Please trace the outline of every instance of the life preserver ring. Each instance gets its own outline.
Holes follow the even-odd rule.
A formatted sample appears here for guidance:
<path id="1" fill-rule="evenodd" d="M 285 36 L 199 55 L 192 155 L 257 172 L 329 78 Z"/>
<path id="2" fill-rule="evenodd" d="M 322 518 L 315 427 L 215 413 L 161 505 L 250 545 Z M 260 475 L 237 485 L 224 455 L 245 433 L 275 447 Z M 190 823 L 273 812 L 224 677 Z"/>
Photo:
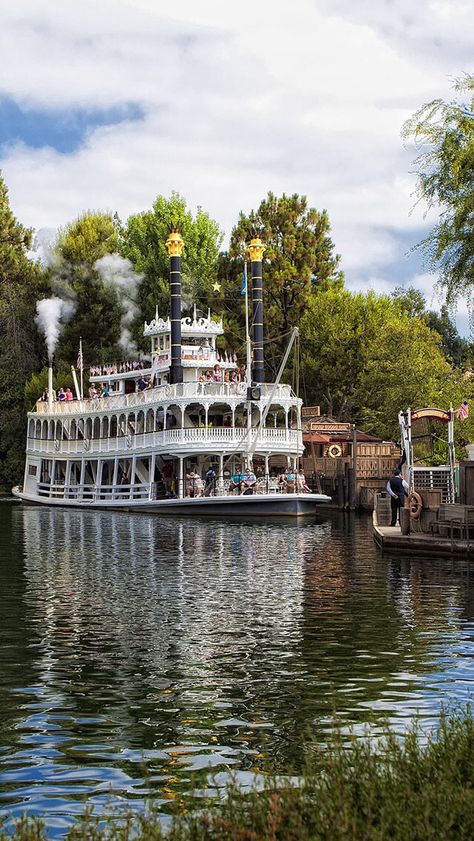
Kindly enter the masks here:
<path id="1" fill-rule="evenodd" d="M 335 444 L 332 444 L 328 449 L 328 453 L 329 457 L 333 458 L 337 458 L 341 456 L 342 454 L 342 449 L 339 445 Z"/>
<path id="2" fill-rule="evenodd" d="M 420 517 L 423 506 L 423 502 L 421 497 L 415 490 L 409 495 L 408 499 L 410 511 L 410 515 L 412 519 L 417 519 Z"/>

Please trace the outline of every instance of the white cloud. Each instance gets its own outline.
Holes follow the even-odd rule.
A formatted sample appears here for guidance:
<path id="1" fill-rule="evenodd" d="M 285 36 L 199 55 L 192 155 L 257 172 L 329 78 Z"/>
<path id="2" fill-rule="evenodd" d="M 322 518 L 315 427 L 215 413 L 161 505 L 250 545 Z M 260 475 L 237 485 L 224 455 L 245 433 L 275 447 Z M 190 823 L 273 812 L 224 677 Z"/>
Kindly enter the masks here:
<path id="1" fill-rule="evenodd" d="M 415 182 L 410 172 L 413 155 L 400 141 L 400 126 L 422 103 L 436 96 L 450 96 L 450 78 L 470 69 L 460 65 L 468 39 L 467 4 L 452 0 L 448 18 L 446 2 L 422 0 L 415 6 L 408 0 L 395 0 L 391 4 L 344 0 L 242 1 L 237 6 L 212 0 L 182 0 L 170 9 L 154 0 L 64 0 L 58 5 L 46 0 L 24 0 L 19 4 L 5 4 L 0 13 L 0 44 L 3 71 L 0 90 L 24 106 L 61 109 L 109 107 L 131 101 L 142 105 L 143 119 L 90 131 L 82 147 L 67 155 L 50 148 L 32 149 L 20 144 L 5 147 L 0 159 L 13 207 L 22 222 L 36 228 L 61 226 L 89 207 L 117 210 L 122 218 L 150 206 L 157 194 L 179 190 L 193 207 L 203 205 L 228 233 L 240 212 L 256 206 L 268 191 L 307 194 L 310 204 L 328 210 L 337 252 L 341 253 L 349 284 L 366 275 L 381 283 L 394 284 L 394 264 L 404 261 L 407 236 L 415 237 L 424 226 L 421 207 L 412 212 Z"/>

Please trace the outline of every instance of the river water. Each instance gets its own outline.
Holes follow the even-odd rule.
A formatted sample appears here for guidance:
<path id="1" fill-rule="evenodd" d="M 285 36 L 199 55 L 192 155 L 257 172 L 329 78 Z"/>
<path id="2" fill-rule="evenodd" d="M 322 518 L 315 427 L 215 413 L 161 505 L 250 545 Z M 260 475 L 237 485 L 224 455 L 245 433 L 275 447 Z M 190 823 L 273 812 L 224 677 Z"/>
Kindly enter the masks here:
<path id="1" fill-rule="evenodd" d="M 369 721 L 375 731 L 385 718 L 401 730 L 416 717 L 428 728 L 435 722 L 442 706 L 466 702 L 473 686 L 474 574 L 465 561 L 382 557 L 372 542 L 370 519 L 321 510 L 316 520 L 301 524 L 200 521 L 120 513 L 48 510 L 0 503 L 0 814 L 16 817 L 23 812 L 45 817 L 51 836 L 59 836 L 88 804 L 96 813 L 118 814 L 125 808 L 143 810 L 152 795 L 165 816 L 186 805 L 191 791 L 212 792 L 234 775 L 246 786 L 268 770 L 297 773 L 308 737 L 324 741 L 337 713 L 339 724 L 361 728 Z"/>

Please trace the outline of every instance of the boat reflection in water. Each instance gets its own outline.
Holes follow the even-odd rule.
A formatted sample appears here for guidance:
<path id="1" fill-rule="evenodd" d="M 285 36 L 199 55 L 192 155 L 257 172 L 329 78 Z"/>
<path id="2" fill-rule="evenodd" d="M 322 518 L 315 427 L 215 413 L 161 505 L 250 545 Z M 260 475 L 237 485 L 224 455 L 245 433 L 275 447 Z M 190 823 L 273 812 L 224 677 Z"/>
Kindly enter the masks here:
<path id="1" fill-rule="evenodd" d="M 420 713 L 432 722 L 442 703 L 464 697 L 471 685 L 472 599 L 466 565 L 381 558 L 372 544 L 370 522 L 328 512 L 320 522 L 298 524 L 174 520 L 149 515 L 15 507 L 0 539 L 14 544 L 2 574 L 3 610 L 0 619 L 0 672 L 3 676 L 0 763 L 3 812 L 46 814 L 51 833 L 60 832 L 87 804 L 97 812 L 144 808 L 151 793 L 165 814 L 194 791 L 222 786 L 233 769 L 242 785 L 250 783 L 261 770 L 299 768 L 308 731 L 325 740 L 335 709 L 343 722 L 363 725 L 368 719 L 388 718 L 401 727 Z"/>

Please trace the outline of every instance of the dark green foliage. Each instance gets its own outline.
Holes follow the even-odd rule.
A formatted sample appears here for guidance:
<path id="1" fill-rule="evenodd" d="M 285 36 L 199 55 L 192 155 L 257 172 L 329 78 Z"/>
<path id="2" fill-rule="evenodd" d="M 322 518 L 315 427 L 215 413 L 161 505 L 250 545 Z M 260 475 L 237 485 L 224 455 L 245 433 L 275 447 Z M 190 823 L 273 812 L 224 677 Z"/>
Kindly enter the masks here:
<path id="1" fill-rule="evenodd" d="M 82 337 L 85 364 L 122 358 L 123 352 L 119 348 L 121 309 L 116 291 L 106 287 L 95 267 L 96 261 L 105 256 L 117 252 L 119 247 L 119 226 L 117 221 L 110 213 L 86 212 L 60 232 L 54 249 L 55 261 L 49 272 L 50 282 L 50 294 L 57 294 L 61 297 L 72 297 L 75 304 L 74 315 L 61 331 L 56 357 L 64 364 L 76 364 L 80 337 Z"/>
<path id="2" fill-rule="evenodd" d="M 236 785 L 229 786 L 220 802 L 196 801 L 190 814 L 176 816 L 168 832 L 161 827 L 158 812 L 151 810 L 148 816 L 128 817 L 120 823 L 95 819 L 89 814 L 69 831 L 67 841 L 101 841 L 107 839 L 146 841 L 312 841 L 471 841 L 474 836 L 474 726 L 471 710 L 467 709 L 462 715 L 443 717 L 436 731 L 424 739 L 420 730 L 415 727 L 401 738 L 387 727 L 384 737 L 375 741 L 369 737 L 342 736 L 336 727 L 328 745 L 308 745 L 307 763 L 298 785 L 282 778 L 268 778 L 264 790 L 242 794 Z M 21 820 L 11 837 L 18 841 L 41 841 L 47 835 L 38 822 Z"/>
<path id="3" fill-rule="evenodd" d="M 169 199 L 159 195 L 150 210 L 130 216 L 122 232 L 121 254 L 130 260 L 136 272 L 144 276 L 139 290 L 138 301 L 140 315 L 135 326 L 135 340 L 143 345 L 142 334 L 144 320 L 150 321 L 154 317 L 156 306 L 161 316 L 167 316 L 169 309 L 169 258 L 166 247 L 166 240 L 171 230 L 179 230 L 184 240 L 182 262 L 182 278 L 183 310 L 194 304 L 205 311 L 212 302 L 212 285 L 216 280 L 219 249 L 222 238 L 218 225 L 199 207 L 194 217 L 187 207 L 185 199 L 174 192 Z"/>
<path id="4" fill-rule="evenodd" d="M 447 102 L 438 99 L 424 105 L 404 126 L 403 133 L 405 137 L 413 138 L 421 151 L 415 162 L 418 178 L 419 195 L 429 206 L 438 205 L 441 211 L 439 221 L 430 234 L 421 244 L 428 257 L 431 268 L 441 272 L 441 284 L 446 292 L 448 305 L 453 303 L 460 294 L 471 295 L 474 283 L 474 76 L 466 75 L 454 83 L 456 92 L 467 99 Z"/>
<path id="5" fill-rule="evenodd" d="M 242 212 L 231 236 L 230 256 L 238 262 L 238 273 L 242 273 L 243 261 L 246 256 L 245 247 L 254 236 L 260 236 L 266 247 L 264 255 L 264 316 L 266 339 L 274 339 L 267 344 L 265 350 L 266 362 L 272 374 L 276 373 L 288 341 L 288 335 L 292 328 L 298 324 L 307 307 L 311 293 L 316 289 L 324 289 L 343 286 L 343 274 L 338 268 L 340 256 L 334 254 L 334 245 L 330 237 L 330 225 L 327 212 L 308 207 L 307 197 L 297 195 L 276 197 L 270 191 L 256 211 L 251 211 L 248 217 Z"/>
<path id="6" fill-rule="evenodd" d="M 427 309 L 426 300 L 422 292 L 412 287 L 396 287 L 391 296 L 399 305 L 403 312 L 411 316 L 422 318 L 430 329 L 438 333 L 441 338 L 441 347 L 445 356 L 458 368 L 465 368 L 472 365 L 473 347 L 467 340 L 460 337 L 459 333 L 446 305 L 442 305 L 439 313 Z"/>
<path id="7" fill-rule="evenodd" d="M 26 424 L 23 412 L 25 382 L 39 365 L 38 340 L 35 323 L 35 302 L 42 289 L 42 278 L 40 270 L 27 257 L 26 252 L 31 242 L 31 233 L 18 223 L 10 210 L 7 189 L 0 175 L 0 466 L 0 487 L 6 490 L 21 480 L 23 470 Z"/>

